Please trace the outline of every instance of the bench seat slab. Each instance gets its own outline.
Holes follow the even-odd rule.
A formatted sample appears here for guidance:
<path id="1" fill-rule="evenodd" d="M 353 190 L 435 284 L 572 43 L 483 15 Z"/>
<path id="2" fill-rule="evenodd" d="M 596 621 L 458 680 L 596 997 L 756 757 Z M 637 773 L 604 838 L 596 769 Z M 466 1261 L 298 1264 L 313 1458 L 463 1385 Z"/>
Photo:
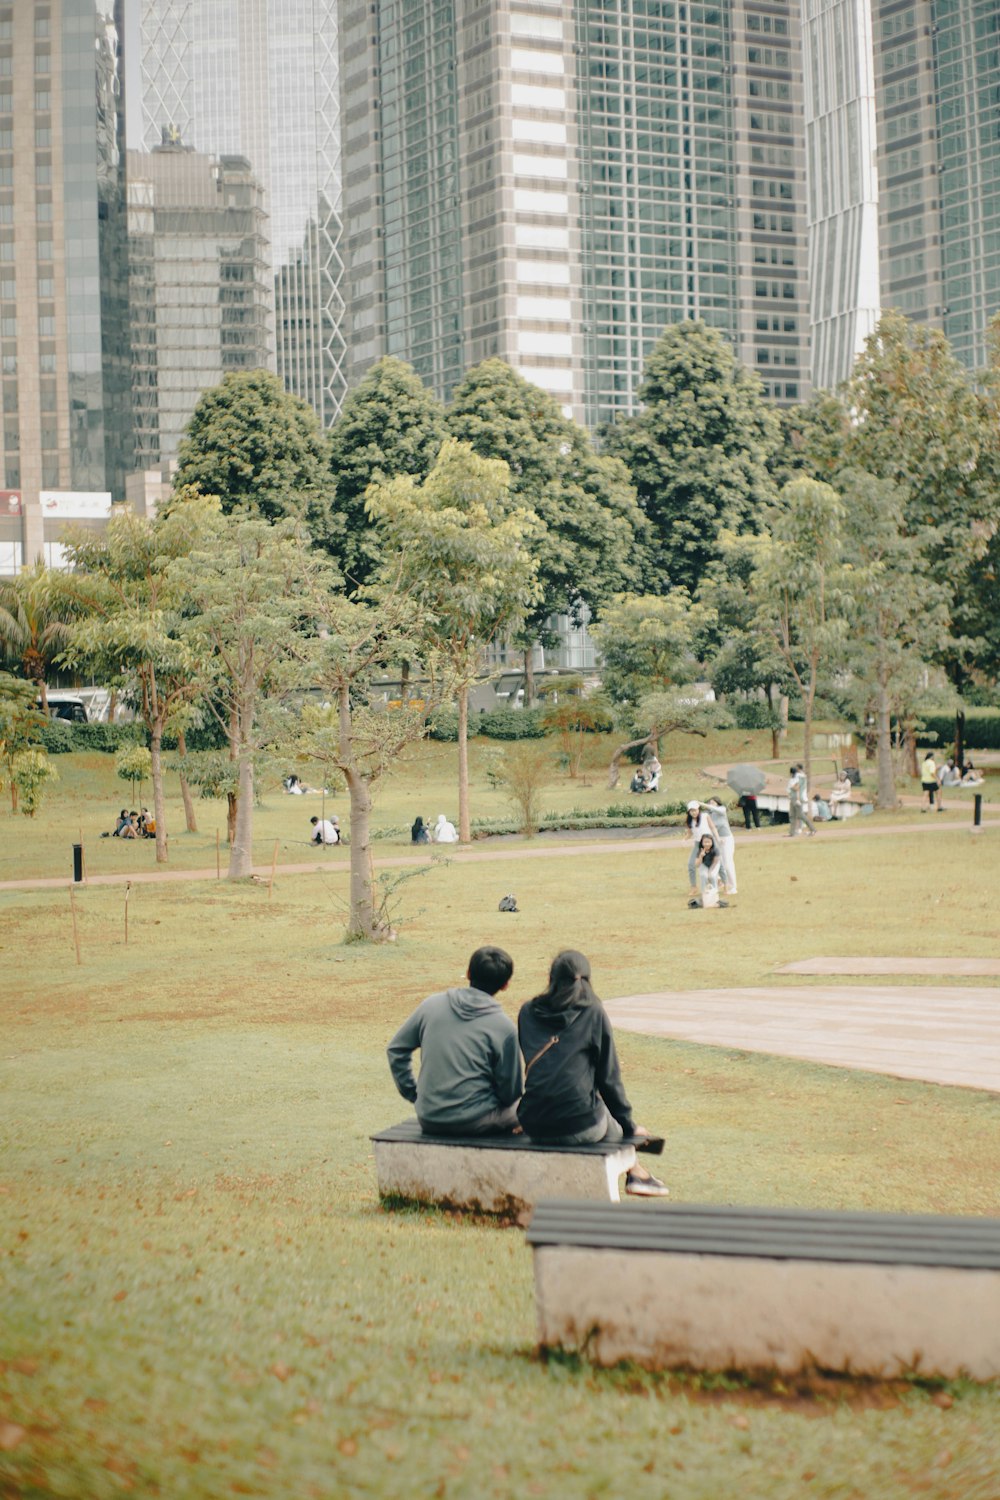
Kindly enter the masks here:
<path id="1" fill-rule="evenodd" d="M 543 1346 L 581 1353 L 602 1367 L 629 1360 L 650 1369 L 773 1370 L 789 1374 L 814 1368 L 885 1378 L 917 1373 L 925 1377 L 989 1379 L 1000 1378 L 1000 1270 L 962 1266 L 895 1264 L 626 1250 L 535 1243 L 534 1266 L 540 1342 Z"/>
<path id="2" fill-rule="evenodd" d="M 563 1197 L 619 1203 L 619 1177 L 636 1163 L 635 1147 L 624 1143 L 603 1151 L 511 1146 L 509 1142 L 491 1145 L 488 1141 L 416 1140 L 385 1139 L 388 1133 L 373 1138 L 379 1196 L 392 1197 L 470 1211 L 522 1216 L 542 1198 Z"/>

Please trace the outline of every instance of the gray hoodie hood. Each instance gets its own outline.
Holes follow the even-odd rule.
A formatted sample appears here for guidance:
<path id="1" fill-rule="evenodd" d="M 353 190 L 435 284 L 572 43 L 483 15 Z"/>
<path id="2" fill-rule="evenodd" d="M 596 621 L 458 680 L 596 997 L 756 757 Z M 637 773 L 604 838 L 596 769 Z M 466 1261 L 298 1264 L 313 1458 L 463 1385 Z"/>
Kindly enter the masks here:
<path id="1" fill-rule="evenodd" d="M 456 1016 L 466 1022 L 500 1007 L 494 997 L 473 987 L 468 986 L 449 989 L 446 993 L 449 1003 Z"/>

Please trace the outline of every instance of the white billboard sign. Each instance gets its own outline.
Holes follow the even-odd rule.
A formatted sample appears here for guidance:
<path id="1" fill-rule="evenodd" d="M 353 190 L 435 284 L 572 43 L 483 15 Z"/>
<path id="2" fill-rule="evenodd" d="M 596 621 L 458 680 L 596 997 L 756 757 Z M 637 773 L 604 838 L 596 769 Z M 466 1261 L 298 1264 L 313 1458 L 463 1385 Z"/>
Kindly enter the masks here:
<path id="1" fill-rule="evenodd" d="M 111 516 L 111 492 L 70 492 L 43 490 L 40 494 L 40 504 L 43 515 L 47 518 L 62 519 L 106 519 Z"/>

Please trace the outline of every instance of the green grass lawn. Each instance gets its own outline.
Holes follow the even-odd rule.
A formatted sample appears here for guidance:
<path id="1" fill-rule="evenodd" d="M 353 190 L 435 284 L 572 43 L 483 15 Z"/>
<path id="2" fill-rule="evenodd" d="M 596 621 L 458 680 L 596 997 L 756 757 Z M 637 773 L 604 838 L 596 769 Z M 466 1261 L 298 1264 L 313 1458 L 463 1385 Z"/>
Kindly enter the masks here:
<path id="1" fill-rule="evenodd" d="M 993 832 L 971 839 L 964 814 L 949 814 L 953 828 L 775 844 L 739 838 L 739 903 L 721 913 L 687 912 L 685 854 L 680 846 L 536 859 L 507 844 L 502 861 L 438 866 L 401 889 L 401 939 L 376 951 L 341 944 L 343 872 L 278 877 L 275 888 L 217 883 L 132 886 L 126 948 L 123 888 L 89 886 L 75 892 L 83 963 L 76 964 L 66 891 L 0 893 L 0 1497 L 203 1499 L 242 1494 L 284 1500 L 411 1496 L 717 1500 L 722 1497 L 995 1500 L 1000 1496 L 1000 1391 L 994 1387 L 820 1384 L 814 1393 L 541 1362 L 536 1355 L 530 1255 L 521 1233 L 427 1212 L 384 1213 L 377 1202 L 368 1134 L 406 1114 L 384 1064 L 385 1039 L 425 992 L 457 981 L 477 942 L 503 941 L 517 960 L 510 1011 L 541 986 L 551 953 L 570 944 L 589 953 L 599 994 L 806 981 L 772 975 L 775 965 L 821 953 L 993 955 L 1000 887 Z M 622 1034 L 623 1074 L 639 1117 L 669 1136 L 663 1166 L 675 1201 L 754 1203 L 1000 1215 L 1000 1102 L 993 1096 Z M 3 873 L 69 874 L 62 848 L 122 804 L 106 757 L 59 757 L 60 784 L 38 820 L 0 819 Z M 433 747 L 385 787 L 377 812 L 385 825 L 452 808 L 453 747 Z M 270 796 L 261 817 L 261 859 L 282 827 L 307 826 L 312 800 Z M 214 863 L 214 804 L 207 804 L 206 834 L 172 840 L 172 865 Z M 108 869 L 154 865 L 152 846 L 111 844 Z M 591 789 L 553 785 L 552 806 L 609 800 L 597 777 Z M 698 789 L 695 761 L 668 767 L 667 796 Z M 501 918 L 496 901 L 513 888 L 522 912 Z M 703 759 L 743 758 L 735 736 Z M 476 783 L 475 812 L 493 796 Z"/>

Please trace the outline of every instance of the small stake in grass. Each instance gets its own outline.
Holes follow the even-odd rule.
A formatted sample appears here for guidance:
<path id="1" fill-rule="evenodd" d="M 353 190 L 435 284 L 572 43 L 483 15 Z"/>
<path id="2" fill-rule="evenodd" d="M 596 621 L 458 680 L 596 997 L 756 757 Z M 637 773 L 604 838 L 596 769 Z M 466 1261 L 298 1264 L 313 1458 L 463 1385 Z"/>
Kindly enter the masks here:
<path id="1" fill-rule="evenodd" d="M 130 882 L 126 882 L 124 905 L 124 939 L 126 947 L 128 943 L 128 916 L 129 898 L 131 886 Z"/>
<path id="2" fill-rule="evenodd" d="M 79 938 L 74 888 L 70 885 L 70 900 L 73 928 L 74 943 L 75 947 L 77 964 L 82 965 L 82 959 Z"/>
<path id="3" fill-rule="evenodd" d="M 279 845 L 279 841 L 275 839 L 273 851 L 271 872 L 269 886 L 269 901 L 271 900 L 276 866 L 277 854 Z"/>

